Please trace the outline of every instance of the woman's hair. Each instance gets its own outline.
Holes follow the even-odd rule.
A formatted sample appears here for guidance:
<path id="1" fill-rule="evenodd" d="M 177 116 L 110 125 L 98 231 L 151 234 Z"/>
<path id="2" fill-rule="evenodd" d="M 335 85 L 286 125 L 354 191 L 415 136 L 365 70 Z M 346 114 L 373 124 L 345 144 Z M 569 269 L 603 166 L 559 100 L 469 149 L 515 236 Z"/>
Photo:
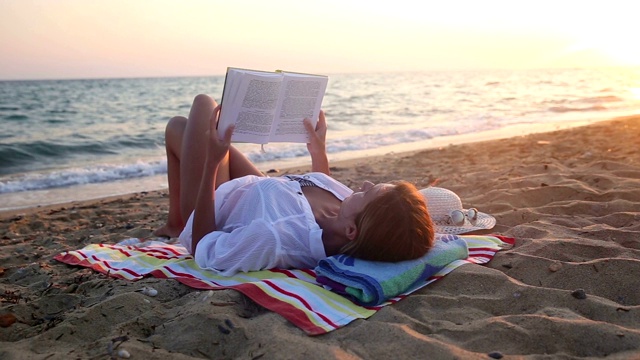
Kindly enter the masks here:
<path id="1" fill-rule="evenodd" d="M 434 228 L 423 197 L 412 183 L 404 181 L 395 182 L 394 187 L 378 196 L 366 205 L 364 209 L 357 215 L 355 220 L 358 233 L 355 239 L 341 249 L 342 253 L 366 260 L 393 262 L 416 259 L 426 254 L 433 245 L 434 239 Z"/>

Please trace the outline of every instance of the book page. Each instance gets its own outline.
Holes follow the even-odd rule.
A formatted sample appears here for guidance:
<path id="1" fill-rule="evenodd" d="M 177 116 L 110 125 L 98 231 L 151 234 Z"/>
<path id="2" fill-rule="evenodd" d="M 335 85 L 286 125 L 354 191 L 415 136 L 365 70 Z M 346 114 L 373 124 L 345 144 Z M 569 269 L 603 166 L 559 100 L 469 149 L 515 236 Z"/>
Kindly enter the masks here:
<path id="1" fill-rule="evenodd" d="M 223 92 L 222 107 L 218 128 L 220 138 L 231 124 L 235 124 L 235 128 L 232 141 L 263 144 L 268 143 L 278 102 L 278 98 L 281 91 L 282 74 L 241 70 L 237 69 L 229 69 L 225 83 L 225 88 Z"/>
<path id="2" fill-rule="evenodd" d="M 285 72 L 281 91 L 282 95 L 275 116 L 275 125 L 272 130 L 270 141 L 277 142 L 308 142 L 308 135 L 303 123 L 304 118 L 310 118 L 315 126 L 317 122 L 328 81 L 327 76 L 310 75 Z"/>

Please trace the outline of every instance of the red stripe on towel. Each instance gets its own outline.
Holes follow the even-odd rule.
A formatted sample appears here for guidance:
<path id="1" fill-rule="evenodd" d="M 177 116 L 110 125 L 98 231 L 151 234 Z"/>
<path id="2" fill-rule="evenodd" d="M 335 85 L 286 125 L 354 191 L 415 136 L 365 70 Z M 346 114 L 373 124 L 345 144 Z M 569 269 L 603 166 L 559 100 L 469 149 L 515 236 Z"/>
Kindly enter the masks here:
<path id="1" fill-rule="evenodd" d="M 117 268 L 110 265 L 108 261 L 98 259 L 95 255 L 91 257 L 95 260 L 95 261 L 100 262 L 106 267 L 111 270 L 118 271 L 122 271 L 127 273 L 137 278 L 141 278 L 145 275 L 143 274 L 141 275 L 134 271 L 126 268 Z M 111 274 L 110 271 L 109 274 Z"/>
<path id="2" fill-rule="evenodd" d="M 120 246 L 116 248 L 109 244 L 98 244 L 99 247 L 104 248 L 105 248 L 117 251 L 123 254 L 128 257 L 131 257 L 131 254 L 123 249 L 123 247 L 120 247 Z M 81 253 L 81 251 L 77 251 L 80 253 Z"/>
<path id="3" fill-rule="evenodd" d="M 327 333 L 329 331 L 320 327 L 313 323 L 308 317 L 305 312 L 292 305 L 274 298 L 270 295 L 266 293 L 259 287 L 255 284 L 250 283 L 246 283 L 230 287 L 241 292 L 253 300 L 260 305 L 279 314 L 289 321 L 297 326 L 310 335 L 318 335 Z M 336 329 L 340 327 L 333 324 L 327 324 Z"/>
<path id="4" fill-rule="evenodd" d="M 298 278 L 292 272 L 286 269 L 279 269 L 275 268 L 273 269 L 269 269 L 270 272 L 275 273 L 279 273 L 285 275 L 290 278 Z"/>
<path id="5" fill-rule="evenodd" d="M 515 245 L 515 238 L 508 237 L 500 235 L 490 235 L 497 238 L 504 242 L 505 242 L 511 245 Z"/>
<path id="6" fill-rule="evenodd" d="M 287 291 L 279 287 L 270 280 L 264 280 L 264 284 L 265 283 L 277 291 L 289 297 L 294 298 L 301 302 L 304 306 L 306 308 L 312 312 L 316 314 L 326 323 L 335 328 L 339 327 L 331 321 L 331 320 L 321 313 L 315 311 L 311 305 L 302 297 L 297 294 Z"/>
<path id="7" fill-rule="evenodd" d="M 300 270 L 306 273 L 312 277 L 315 278 L 316 276 L 316 272 L 312 269 L 302 269 Z"/>

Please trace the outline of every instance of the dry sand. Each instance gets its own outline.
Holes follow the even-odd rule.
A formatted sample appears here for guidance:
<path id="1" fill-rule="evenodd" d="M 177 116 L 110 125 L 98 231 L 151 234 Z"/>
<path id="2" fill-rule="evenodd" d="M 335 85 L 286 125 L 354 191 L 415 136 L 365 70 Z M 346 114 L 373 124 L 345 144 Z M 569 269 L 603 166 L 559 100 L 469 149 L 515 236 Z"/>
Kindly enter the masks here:
<path id="1" fill-rule="evenodd" d="M 311 338 L 277 314 L 260 308 L 241 294 L 231 290 L 216 291 L 210 302 L 201 302 L 202 293 L 175 281 L 150 278 L 135 282 L 111 279 L 85 268 L 73 267 L 52 260 L 53 255 L 92 243 L 115 242 L 130 237 L 146 237 L 166 219 L 167 196 L 164 192 L 134 194 L 122 197 L 0 214 L 0 322 L 17 318 L 17 322 L 0 329 L 0 359 L 108 359 L 107 349 L 112 340 L 124 335 L 129 337 L 120 347 L 129 351 L 132 359 L 231 358 L 293 359 L 426 358 L 432 359 L 505 357 L 554 358 L 603 357 L 619 359 L 640 358 L 640 153 L 640 117 L 629 117 L 568 130 L 352 161 L 334 164 L 333 175 L 354 188 L 366 178 L 375 182 L 402 179 L 412 180 L 420 187 L 435 184 L 457 191 L 465 204 L 496 215 L 498 225 L 492 232 L 517 238 L 515 248 L 501 252 L 487 266 L 467 265 L 394 305 L 386 307 L 367 320 L 357 320 L 340 330 Z M 136 289 L 151 285 L 160 292 L 148 305 Z M 227 335 L 218 329 L 225 321 L 235 326 Z"/>

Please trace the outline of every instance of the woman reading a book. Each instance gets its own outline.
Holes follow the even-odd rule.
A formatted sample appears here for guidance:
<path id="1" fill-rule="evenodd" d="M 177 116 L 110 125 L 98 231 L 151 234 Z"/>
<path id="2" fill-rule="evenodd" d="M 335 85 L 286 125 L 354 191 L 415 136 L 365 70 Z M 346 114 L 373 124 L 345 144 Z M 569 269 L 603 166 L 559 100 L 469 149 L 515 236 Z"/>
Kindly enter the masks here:
<path id="1" fill-rule="evenodd" d="M 413 185 L 407 182 L 373 184 L 366 181 L 356 193 L 329 176 L 329 164 L 325 150 L 326 124 L 324 113 L 320 114 L 315 130 L 309 120 L 303 120 L 310 139 L 307 145 L 312 160 L 312 173 L 300 176 L 266 177 L 238 150 L 230 144 L 233 127 L 220 137 L 216 128 L 220 107 L 213 99 L 206 95 L 197 95 L 194 101 L 188 118 L 174 117 L 168 123 L 165 134 L 168 163 L 169 203 L 168 223 L 154 233 L 159 236 L 179 237 L 180 242 L 192 253 L 198 265 L 228 276 L 237 272 L 275 268 L 313 268 L 321 258 L 337 254 L 348 254 L 362 259 L 391 262 L 414 259 L 423 256 L 432 246 L 434 237 L 432 224 L 423 198 Z"/>

